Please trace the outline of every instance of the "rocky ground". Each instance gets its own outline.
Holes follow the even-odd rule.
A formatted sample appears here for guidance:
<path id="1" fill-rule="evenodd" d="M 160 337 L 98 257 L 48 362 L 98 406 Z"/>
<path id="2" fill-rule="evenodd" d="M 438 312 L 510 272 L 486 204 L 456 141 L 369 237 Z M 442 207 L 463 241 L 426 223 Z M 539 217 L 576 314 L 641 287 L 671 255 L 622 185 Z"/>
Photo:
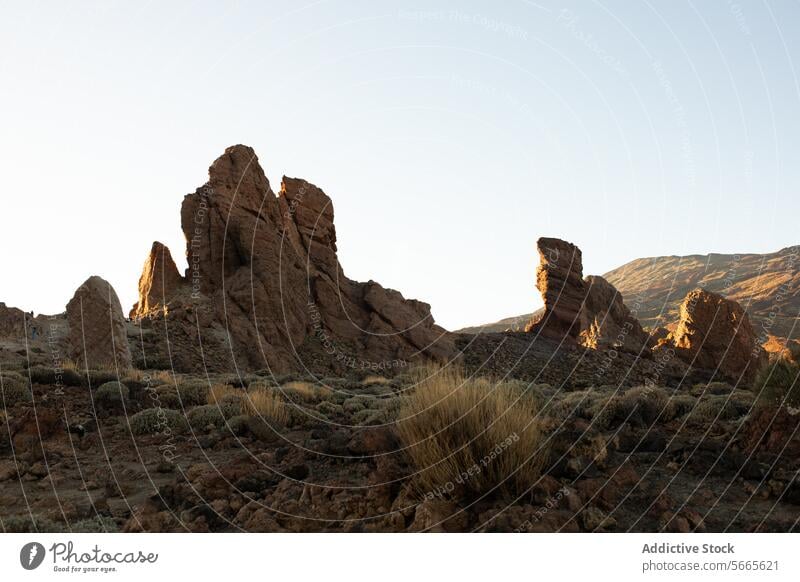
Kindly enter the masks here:
<path id="1" fill-rule="evenodd" d="M 597 381 L 598 353 L 532 347 L 518 370 L 520 339 L 512 335 L 462 338 L 467 372 L 507 381 L 535 403 L 542 431 L 542 469 L 526 486 L 462 495 L 420 489 L 420 473 L 397 430 L 404 401 L 414 391 L 414 374 L 407 370 L 392 378 L 354 374 L 341 378 L 258 375 L 175 376 L 165 371 L 125 371 L 120 379 L 128 391 L 119 397 L 99 387 L 117 378 L 112 371 L 65 371 L 56 378 L 42 353 L 28 370 L 16 351 L 3 350 L 4 411 L 0 417 L 0 523 L 4 531 L 414 531 L 795 531 L 800 517 L 800 488 L 794 478 L 799 463 L 798 415 L 788 410 L 758 406 L 753 392 L 721 383 L 683 381 L 661 372 L 652 359 L 625 358 L 602 383 Z M 284 407 L 280 422 L 246 412 L 236 400 L 259 391 L 275 393 Z M 16 379 L 32 380 L 32 399 L 12 399 Z"/>

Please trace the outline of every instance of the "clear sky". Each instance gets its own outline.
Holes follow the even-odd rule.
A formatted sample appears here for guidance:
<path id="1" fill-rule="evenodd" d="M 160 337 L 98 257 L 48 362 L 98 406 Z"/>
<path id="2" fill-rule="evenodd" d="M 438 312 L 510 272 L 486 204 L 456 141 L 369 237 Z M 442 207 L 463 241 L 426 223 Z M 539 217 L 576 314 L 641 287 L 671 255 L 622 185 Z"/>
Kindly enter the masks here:
<path id="1" fill-rule="evenodd" d="M 0 166 L 2 201 L 0 302 L 38 312 L 61 312 L 77 286 L 92 273 L 111 280 L 127 310 L 134 303 L 140 270 L 153 239 L 169 244 L 181 269 L 185 264 L 179 212 L 182 197 L 205 182 L 207 167 L 228 145 L 243 143 L 254 147 L 274 188 L 283 174 L 307 179 L 323 188 L 334 200 L 341 263 L 350 278 L 376 281 L 431 304 L 437 321 L 451 329 L 530 311 L 542 304 L 534 287 L 537 237 L 555 235 L 582 247 L 586 274 L 601 274 L 636 257 L 714 252 L 770 252 L 800 242 L 800 85 L 800 3 L 794 0 L 768 1 L 459 2 L 301 1 L 260 2 L 8 2 L 0 10 Z"/>

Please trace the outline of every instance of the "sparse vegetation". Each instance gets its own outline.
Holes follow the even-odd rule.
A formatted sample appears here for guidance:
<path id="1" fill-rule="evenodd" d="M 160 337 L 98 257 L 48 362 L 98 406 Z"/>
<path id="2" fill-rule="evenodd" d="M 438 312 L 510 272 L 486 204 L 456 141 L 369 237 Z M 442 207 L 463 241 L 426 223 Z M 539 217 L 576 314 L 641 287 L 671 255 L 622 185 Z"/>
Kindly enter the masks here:
<path id="1" fill-rule="evenodd" d="M 460 370 L 426 368 L 416 374 L 417 385 L 413 391 L 403 397 L 403 404 L 399 412 L 398 433 L 416 470 L 417 487 L 422 495 L 445 495 L 455 497 L 471 497 L 502 489 L 513 490 L 518 493 L 527 490 L 537 479 L 544 456 L 538 411 L 533 399 L 522 397 L 503 383 L 497 384 L 466 378 Z"/>
<path id="2" fill-rule="evenodd" d="M 166 433 L 180 433 L 185 431 L 188 425 L 185 416 L 177 411 L 166 408 L 158 407 L 146 409 L 131 416 L 129 421 L 132 433 L 136 435 L 156 434 L 161 432 Z"/>
<path id="3" fill-rule="evenodd" d="M 640 386 L 629 389 L 621 394 L 614 396 L 606 402 L 602 401 L 595 404 L 593 412 L 594 421 L 600 428 L 609 429 L 614 429 L 627 422 L 634 426 L 649 426 L 658 420 L 662 422 L 667 422 L 675 417 L 675 410 L 668 394 L 661 388 L 653 386 Z"/>
<path id="4" fill-rule="evenodd" d="M 280 392 L 284 394 L 286 398 L 293 402 L 316 403 L 329 397 L 333 391 L 329 387 L 319 384 L 313 384 L 309 382 L 297 381 L 292 381 L 280 387 Z"/>
<path id="5" fill-rule="evenodd" d="M 281 399 L 274 391 L 267 389 L 258 389 L 253 391 L 249 391 L 241 401 L 241 414 L 262 418 L 270 423 L 277 423 L 284 426 L 288 425 L 290 420 L 290 414 L 285 403 Z"/>
<path id="6" fill-rule="evenodd" d="M 217 428 L 224 426 L 227 420 L 239 414 L 240 408 L 237 402 L 228 401 L 218 404 L 209 404 L 196 407 L 189 411 L 186 416 L 189 426 L 194 430 L 202 430 L 209 426 Z"/>
<path id="7" fill-rule="evenodd" d="M 19 403 L 32 401 L 32 393 L 28 384 L 25 380 L 7 373 L 4 373 L 0 379 L 0 390 L 2 393 L 2 397 L 0 400 L 0 406 L 7 408 Z"/>
<path id="8" fill-rule="evenodd" d="M 41 366 L 32 367 L 28 372 L 32 383 L 36 384 L 53 386 L 60 384 L 73 387 L 83 385 L 85 381 L 85 377 L 74 367 L 67 367 L 64 365 L 60 368 L 56 368 Z"/>
<path id="9" fill-rule="evenodd" d="M 362 382 L 363 386 L 369 386 L 377 384 L 384 385 L 391 384 L 391 380 L 383 376 L 369 375 L 364 378 Z"/>
<path id="10" fill-rule="evenodd" d="M 739 412 L 737 408 L 736 402 L 727 396 L 708 396 L 699 400 L 689 413 L 687 422 L 694 424 L 707 425 L 716 421 L 725 421 L 734 419 L 739 416 Z"/>
<path id="11" fill-rule="evenodd" d="M 191 380 L 187 381 L 181 381 L 177 384 L 165 384 L 157 387 L 156 391 L 162 406 L 178 409 L 184 409 L 191 406 L 202 405 L 208 403 L 208 395 L 209 387 L 207 383 L 202 380 Z"/>
<path id="12" fill-rule="evenodd" d="M 113 381 L 104 384 L 97 388 L 94 393 L 94 401 L 102 406 L 113 406 L 120 405 L 128 400 L 130 396 L 130 391 L 126 385 L 117 381 Z"/>
<path id="13" fill-rule="evenodd" d="M 211 404 L 226 402 L 231 401 L 238 402 L 244 396 L 245 392 L 228 384 L 220 383 L 211 385 L 207 398 L 208 403 Z"/>
<path id="14" fill-rule="evenodd" d="M 754 383 L 754 389 L 757 395 L 757 403 L 761 406 L 780 406 L 785 405 L 797 408 L 800 404 L 800 389 L 799 385 L 800 366 L 785 359 L 781 358 L 769 364 L 760 370 Z"/>

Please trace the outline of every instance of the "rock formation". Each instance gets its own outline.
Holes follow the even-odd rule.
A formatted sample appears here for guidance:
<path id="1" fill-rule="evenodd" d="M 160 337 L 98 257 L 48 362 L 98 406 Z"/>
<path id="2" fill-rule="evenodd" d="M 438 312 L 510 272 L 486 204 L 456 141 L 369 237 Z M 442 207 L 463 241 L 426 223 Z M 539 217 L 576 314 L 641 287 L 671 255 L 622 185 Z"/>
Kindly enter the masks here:
<path id="1" fill-rule="evenodd" d="M 650 344 L 649 333 L 644 331 L 639 322 L 624 303 L 621 295 L 614 286 L 601 276 L 588 276 L 584 282 L 587 287 L 586 301 L 581 316 L 581 329 L 578 341 L 584 346 L 599 349 L 614 347 L 637 353 Z"/>
<path id="2" fill-rule="evenodd" d="M 26 314 L 20 309 L 11 307 L 7 307 L 5 303 L 0 302 L 0 338 L 7 338 L 19 340 L 25 337 L 25 320 Z"/>
<path id="3" fill-rule="evenodd" d="M 766 352 L 759 344 L 756 334 L 744 309 L 736 302 L 700 288 L 689 292 L 680 306 L 679 313 L 680 318 L 675 329 L 662 344 L 667 343 L 675 347 L 678 356 L 695 368 L 717 371 L 719 375 L 731 381 L 749 383 L 767 359 Z"/>
<path id="4" fill-rule="evenodd" d="M 532 332 L 544 337 L 560 341 L 566 339 L 576 342 L 579 335 L 581 314 L 586 296 L 586 291 L 582 271 L 582 254 L 579 248 L 572 244 L 555 238 L 540 238 L 537 243 L 540 260 L 536 275 L 537 279 L 536 285 L 542 296 L 544 303 L 544 311 L 526 327 L 526 331 Z"/>
<path id="5" fill-rule="evenodd" d="M 621 296 L 613 286 L 601 277 L 590 276 L 583 280 L 582 253 L 575 245 L 558 239 L 541 237 L 537 243 L 541 263 L 537 270 L 537 286 L 544 300 L 544 310 L 533 317 L 525 331 L 570 345 L 578 344 L 595 349 L 614 348 L 637 352 L 649 345 L 649 337 L 624 303 Z"/>
<path id="6" fill-rule="evenodd" d="M 130 317 L 135 319 L 143 316 L 156 309 L 163 308 L 173 296 L 177 293 L 185 281 L 180 274 L 168 248 L 160 242 L 154 242 L 144 266 L 142 274 L 139 280 L 139 300 L 130 312 Z"/>
<path id="7" fill-rule="evenodd" d="M 166 290 L 185 289 L 169 302 L 168 310 L 143 311 L 138 306 L 151 304 L 154 287 L 158 300 L 164 299 L 145 272 L 136 314 L 148 314 L 142 324 L 162 335 L 161 346 L 168 340 L 170 364 L 181 370 L 209 370 L 270 369 L 276 372 L 300 369 L 343 371 L 350 369 L 389 369 L 417 359 L 446 360 L 454 355 L 454 344 L 448 333 L 434 324 L 428 304 L 404 299 L 400 292 L 385 289 L 375 282 L 359 283 L 347 279 L 338 260 L 332 201 L 322 190 L 304 180 L 284 177 L 278 196 L 273 191 L 252 148 L 239 145 L 228 148 L 209 168 L 209 182 L 184 198 L 180 217 L 187 244 L 188 267 L 184 279 L 171 278 L 161 286 Z M 149 357 L 165 358 L 164 350 L 152 343 Z M 148 345 L 141 357 L 148 358 Z"/>
<path id="8" fill-rule="evenodd" d="M 67 339 L 69 356 L 81 367 L 95 368 L 109 366 L 115 369 L 127 368 L 131 366 L 131 355 L 128 343 L 124 317 L 119 299 L 113 287 L 105 280 L 97 276 L 92 276 L 79 287 L 67 305 L 66 311 L 69 330 Z"/>

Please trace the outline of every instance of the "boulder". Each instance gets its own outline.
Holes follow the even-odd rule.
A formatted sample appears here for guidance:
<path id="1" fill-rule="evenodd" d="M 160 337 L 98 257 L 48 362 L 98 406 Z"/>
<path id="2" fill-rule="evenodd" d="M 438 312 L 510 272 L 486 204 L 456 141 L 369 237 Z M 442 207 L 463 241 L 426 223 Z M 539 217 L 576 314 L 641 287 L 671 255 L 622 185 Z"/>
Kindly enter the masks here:
<path id="1" fill-rule="evenodd" d="M 615 348 L 638 353 L 649 346 L 650 338 L 625 304 L 617 289 L 603 278 L 598 276 L 583 277 L 582 254 L 579 248 L 570 243 L 555 238 L 540 238 L 537 244 L 540 257 L 540 264 L 537 270 L 537 286 L 544 300 L 544 310 L 534 315 L 525 330 L 568 345 L 576 344 L 595 349 Z"/>
<path id="2" fill-rule="evenodd" d="M 131 367 L 131 355 L 128 343 L 124 317 L 119 299 L 113 287 L 105 280 L 97 276 L 92 276 L 79 287 L 67 305 L 66 311 L 69 328 L 69 333 L 67 339 L 69 356 L 81 366 L 90 368 L 109 367 L 121 369 Z"/>
<path id="3" fill-rule="evenodd" d="M 188 268 L 180 285 L 186 285 L 186 291 L 170 298 L 169 309 L 145 311 L 142 325 L 154 330 L 162 347 L 168 343 L 170 363 L 180 371 L 270 368 L 273 372 L 309 369 L 342 373 L 350 369 L 394 370 L 417 360 L 446 360 L 456 355 L 452 336 L 434 323 L 428 304 L 406 299 L 397 291 L 386 289 L 374 282 L 360 283 L 347 279 L 338 260 L 332 201 L 320 188 L 302 179 L 284 177 L 277 195 L 272 189 L 252 148 L 239 145 L 228 148 L 209 168 L 209 182 L 184 198 L 180 219 L 187 243 Z M 167 353 L 166 349 L 153 345 L 150 353 Z M 153 285 L 144 286 L 149 293 Z"/>
<path id="4" fill-rule="evenodd" d="M 26 314 L 20 309 L 11 307 L 7 307 L 5 303 L 0 302 L 0 338 L 9 339 L 20 340 L 25 337 L 25 320 Z"/>
<path id="5" fill-rule="evenodd" d="M 736 302 L 713 292 L 698 288 L 688 293 L 680 307 L 678 324 L 665 341 L 674 348 L 678 357 L 696 369 L 714 370 L 718 376 L 736 383 L 742 382 L 748 384 L 753 380 L 760 367 L 767 362 L 767 353 L 759 344 L 756 334 L 744 309 Z"/>
<path id="6" fill-rule="evenodd" d="M 185 281 L 179 272 L 168 248 L 158 241 L 153 243 L 139 280 L 139 300 L 130 312 L 130 317 L 134 319 L 142 317 L 152 311 L 165 307 L 169 301 L 181 288 Z"/>

